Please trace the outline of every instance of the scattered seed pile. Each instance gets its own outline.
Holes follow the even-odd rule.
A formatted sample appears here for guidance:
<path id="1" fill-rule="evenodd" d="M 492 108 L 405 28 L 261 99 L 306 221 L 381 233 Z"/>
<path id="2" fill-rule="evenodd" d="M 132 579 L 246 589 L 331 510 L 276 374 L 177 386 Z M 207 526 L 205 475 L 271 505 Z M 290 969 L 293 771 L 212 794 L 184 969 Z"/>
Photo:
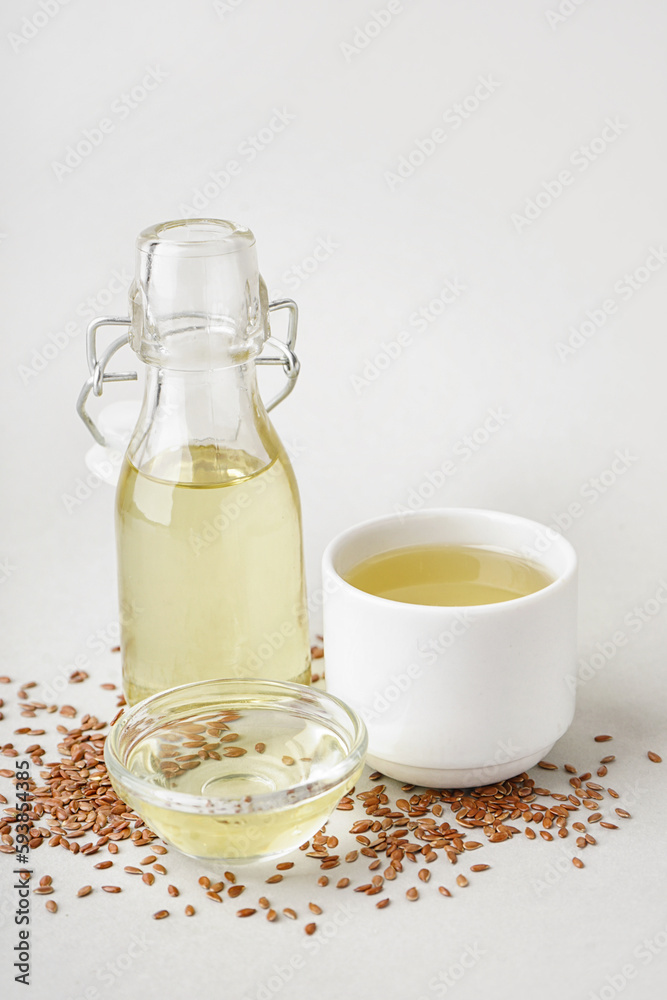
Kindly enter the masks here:
<path id="1" fill-rule="evenodd" d="M 392 802 L 378 771 L 370 775 L 371 787 L 361 791 L 354 789 L 339 801 L 338 810 L 353 811 L 357 799 L 367 817 L 353 821 L 349 832 L 359 846 L 338 854 L 339 840 L 322 829 L 300 850 L 324 872 L 316 880 L 321 889 L 331 883 L 328 872 L 344 864 L 349 874 L 336 879 L 334 887 L 370 896 L 383 895 L 375 904 L 381 910 L 390 904 L 389 885 L 401 877 L 410 882 L 413 872 L 424 887 L 441 867 L 425 867 L 443 859 L 456 866 L 468 853 L 522 834 L 529 840 L 553 841 L 577 833 L 573 866 L 583 868 L 582 852 L 598 843 L 590 827 L 618 830 L 617 819 L 629 820 L 630 812 L 613 804 L 620 794 L 569 763 L 564 765 L 571 789 L 567 794 L 539 787 L 527 773 L 502 782 L 465 790 L 419 789 L 409 783 L 400 787 L 403 794 Z M 59 760 L 44 761 L 45 749 L 35 741 L 19 752 L 11 742 L 0 747 L 0 753 L 7 757 L 27 756 L 40 768 L 41 785 L 30 779 L 29 844 L 32 851 L 47 843 L 75 854 L 94 856 L 104 848 L 108 854 L 117 855 L 121 841 L 150 852 L 133 865 L 124 865 L 124 871 L 150 886 L 169 873 L 157 858 L 169 852 L 138 816 L 114 793 L 103 759 L 106 723 L 87 713 L 73 729 L 57 724 Z M 222 878 L 199 877 L 202 898 L 216 903 L 239 898 L 247 889 L 227 870 Z M 22 716 L 35 719 L 40 712 L 74 719 L 78 711 L 71 705 L 57 706 L 29 699 L 33 681 L 17 690 Z M 18 821 L 18 809 L 8 805 L 0 822 L 1 853 L 15 854 L 12 825 Z M 279 911 L 266 896 L 260 896 L 256 905 L 236 910 L 237 917 L 247 918 L 263 910 L 271 923 L 279 918 Z M 489 863 L 471 864 L 453 880 L 461 890 L 470 884 L 470 876 L 489 870 Z M 272 887 L 283 881 L 295 862 L 276 863 L 276 873 L 265 880 Z M 36 895 L 53 895 L 53 877 L 44 875 L 32 892 Z M 605 779 L 616 757 L 610 753 L 599 760 L 595 777 Z M 45 729 L 24 726 L 14 733 L 27 738 L 45 735 Z M 408 901 L 418 901 L 421 890 L 411 883 L 404 894 Z M 111 869 L 115 862 L 110 857 L 93 865 L 97 870 Z M 288 905 L 280 911 L 286 919 L 298 920 L 298 913 Z M 70 676 L 70 683 L 81 683 L 89 677 L 83 670 Z M 94 888 L 86 883 L 75 893 L 80 898 L 91 894 Z M 561 770 L 555 763 L 541 761 L 538 767 L 553 772 Z M 107 894 L 121 893 L 121 885 L 100 886 Z M 168 917 L 171 911 L 162 908 L 152 915 L 156 921 Z M 311 901 L 309 911 L 316 916 L 323 913 L 321 905 Z M 168 883 L 167 892 L 175 900 L 181 893 L 177 887 Z M 0 776 L 16 781 L 13 769 L 0 769 Z M 310 920 L 303 928 L 307 935 L 315 933 L 317 924 Z M 658 754 L 651 750 L 646 755 L 653 764 L 663 762 Z M 189 902 L 183 910 L 187 917 L 195 915 L 195 907 Z M 449 898 L 451 890 L 441 883 L 436 891 Z M 609 742 L 613 737 L 605 734 L 594 737 L 597 743 Z M 55 900 L 45 902 L 48 912 L 58 912 Z M 359 879 L 363 865 L 373 874 Z M 313 659 L 322 655 L 319 647 L 313 647 Z M 0 684 L 11 684 L 10 677 L 0 677 Z M 115 684 L 102 684 L 102 688 L 115 691 Z M 123 695 L 118 696 L 117 707 L 124 705 Z M 7 798 L 0 794 L 0 803 L 7 805 Z"/>

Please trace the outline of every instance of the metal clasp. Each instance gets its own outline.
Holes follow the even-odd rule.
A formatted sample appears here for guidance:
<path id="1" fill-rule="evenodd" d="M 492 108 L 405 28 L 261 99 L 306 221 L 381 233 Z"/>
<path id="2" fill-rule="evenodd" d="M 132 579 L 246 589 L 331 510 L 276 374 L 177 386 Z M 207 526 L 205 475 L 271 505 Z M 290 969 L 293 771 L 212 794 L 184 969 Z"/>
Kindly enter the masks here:
<path id="1" fill-rule="evenodd" d="M 91 374 L 84 384 L 78 397 L 76 407 L 79 415 L 96 441 L 104 447 L 108 445 L 103 435 L 87 411 L 86 403 L 91 391 L 97 396 L 102 396 L 103 387 L 106 382 L 129 381 L 137 380 L 138 376 L 137 372 L 106 372 L 106 367 L 113 355 L 129 342 L 129 333 L 114 340 L 98 358 L 97 353 L 96 336 L 98 328 L 105 326 L 130 326 L 130 317 L 99 317 L 92 321 L 87 328 L 86 341 L 86 350 L 88 367 Z"/>
<path id="2" fill-rule="evenodd" d="M 281 356 L 260 356 L 255 359 L 256 363 L 269 365 L 282 364 L 287 381 L 285 385 L 265 407 L 268 412 L 290 394 L 294 387 L 300 370 L 300 363 L 293 350 L 296 339 L 298 316 L 298 306 L 293 300 L 284 298 L 269 303 L 269 313 L 283 309 L 289 309 L 289 318 L 286 343 L 274 337 L 269 337 L 266 343 L 278 350 Z"/>
<path id="3" fill-rule="evenodd" d="M 86 409 L 87 400 L 91 392 L 98 397 L 102 395 L 104 384 L 108 382 L 129 381 L 137 380 L 138 372 L 106 372 L 106 367 L 114 354 L 129 342 L 129 334 L 125 334 L 112 342 L 98 358 L 96 337 L 98 329 L 103 326 L 130 326 L 130 317 L 99 317 L 88 325 L 86 337 L 86 352 L 90 376 L 83 385 L 76 404 L 77 412 L 96 441 L 103 447 L 107 447 L 106 440 Z M 260 356 L 254 359 L 256 363 L 269 365 L 282 364 L 287 382 L 266 406 L 266 410 L 270 411 L 293 391 L 300 369 L 300 363 L 293 350 L 296 339 L 298 316 L 298 306 L 292 299 L 279 299 L 268 304 L 269 312 L 289 309 L 289 317 L 286 343 L 271 336 L 265 342 L 278 351 L 278 355 Z"/>

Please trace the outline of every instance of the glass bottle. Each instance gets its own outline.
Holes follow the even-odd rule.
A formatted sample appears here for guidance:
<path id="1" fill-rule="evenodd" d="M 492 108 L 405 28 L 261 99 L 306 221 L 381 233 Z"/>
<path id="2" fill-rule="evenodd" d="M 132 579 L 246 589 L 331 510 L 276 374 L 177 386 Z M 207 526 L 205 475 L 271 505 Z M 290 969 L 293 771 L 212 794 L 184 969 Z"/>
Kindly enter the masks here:
<path id="1" fill-rule="evenodd" d="M 124 694 L 130 704 L 159 691 L 191 681 L 236 676 L 310 682 L 310 654 L 303 565 L 300 502 L 291 464 L 266 412 L 292 389 L 300 366 L 293 352 L 297 313 L 291 299 L 270 303 L 258 267 L 253 233 L 225 220 L 170 221 L 143 231 L 137 239 L 136 274 L 130 293 L 131 319 L 108 317 L 92 321 L 88 331 L 88 359 L 91 375 L 79 396 L 78 411 L 99 443 L 105 443 L 84 405 L 91 390 L 99 396 L 105 381 L 136 379 L 136 373 L 106 373 L 105 367 L 113 353 L 127 341 L 147 367 L 143 405 L 122 465 L 116 496 L 116 528 Z M 283 364 L 288 380 L 267 409 L 261 400 L 256 381 L 256 363 Z M 129 334 L 114 341 L 98 359 L 95 332 L 103 325 L 129 324 Z M 283 307 L 291 310 L 287 344 L 270 336 L 269 312 Z M 259 357 L 268 340 L 273 353 Z"/>

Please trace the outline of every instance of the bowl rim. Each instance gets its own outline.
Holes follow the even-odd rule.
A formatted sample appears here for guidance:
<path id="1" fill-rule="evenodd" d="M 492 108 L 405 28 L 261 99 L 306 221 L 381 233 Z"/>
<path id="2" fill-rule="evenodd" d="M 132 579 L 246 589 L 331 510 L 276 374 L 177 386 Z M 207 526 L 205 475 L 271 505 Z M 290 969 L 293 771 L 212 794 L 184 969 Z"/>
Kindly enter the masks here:
<path id="1" fill-rule="evenodd" d="M 148 697 L 125 710 L 116 720 L 107 734 L 104 746 L 104 760 L 110 779 L 118 781 L 124 790 L 138 797 L 140 802 L 174 811 L 216 816 L 228 816 L 280 810 L 320 796 L 344 781 L 365 761 L 368 744 L 367 730 L 363 720 L 350 706 L 336 696 L 309 686 L 289 682 L 258 678 L 214 678 L 170 688 Z M 230 692 L 247 690 L 249 695 L 262 685 L 278 694 L 290 694 L 307 705 L 309 701 L 326 709 L 328 704 L 333 704 L 342 710 L 350 725 L 351 748 L 344 758 L 331 767 L 325 776 L 311 781 L 305 780 L 283 789 L 253 794 L 240 798 L 209 797 L 202 794 L 185 793 L 159 787 L 135 775 L 123 762 L 119 754 L 119 743 L 127 726 L 139 715 L 161 700 L 179 693 L 184 696 L 209 685 L 226 687 Z M 207 711 L 203 705 L 199 711 Z"/>

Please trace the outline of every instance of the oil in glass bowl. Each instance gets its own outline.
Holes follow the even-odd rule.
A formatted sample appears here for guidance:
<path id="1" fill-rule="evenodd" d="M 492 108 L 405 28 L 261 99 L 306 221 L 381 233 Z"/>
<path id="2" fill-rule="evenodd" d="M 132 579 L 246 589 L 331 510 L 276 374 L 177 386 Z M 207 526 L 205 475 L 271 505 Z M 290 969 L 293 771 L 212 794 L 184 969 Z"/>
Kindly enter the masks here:
<path id="1" fill-rule="evenodd" d="M 338 700 L 310 688 L 280 682 L 228 681 L 189 684 L 144 701 L 119 720 L 125 731 L 109 743 L 109 773 L 118 794 L 140 814 L 150 828 L 182 852 L 199 859 L 236 861 L 274 858 L 297 848 L 323 826 L 340 799 L 354 784 L 362 771 L 366 739 L 363 724 Z M 227 694 L 216 706 L 213 700 L 193 704 L 193 692 L 225 688 Z M 179 691 L 187 704 L 178 708 Z M 159 714 L 168 702 L 174 710 Z"/>

